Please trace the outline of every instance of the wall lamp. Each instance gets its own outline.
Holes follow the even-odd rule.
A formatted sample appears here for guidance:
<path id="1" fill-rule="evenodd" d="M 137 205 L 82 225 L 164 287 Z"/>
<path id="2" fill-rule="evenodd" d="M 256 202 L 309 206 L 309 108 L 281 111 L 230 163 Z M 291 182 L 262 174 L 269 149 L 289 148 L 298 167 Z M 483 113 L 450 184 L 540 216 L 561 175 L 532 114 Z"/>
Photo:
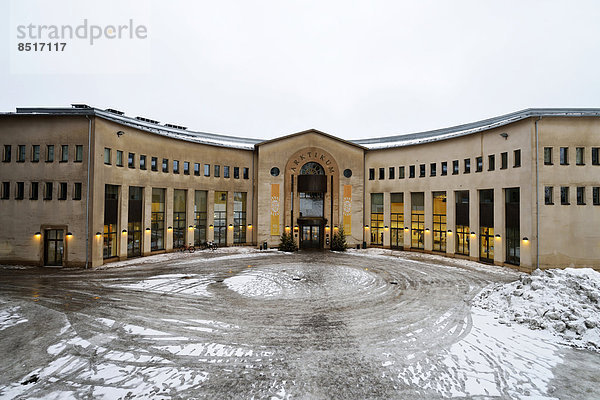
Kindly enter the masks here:
<path id="1" fill-rule="evenodd" d="M 496 234 L 495 237 L 497 239 L 501 239 L 501 235 L 500 234 Z"/>
<path id="2" fill-rule="evenodd" d="M 522 239 L 524 243 L 527 243 L 529 241 L 528 237 L 523 237 L 523 239 Z"/>
<path id="3" fill-rule="evenodd" d="M 150 233 L 151 231 L 151 229 L 149 228 L 147 228 L 145 229 L 146 233 Z"/>
<path id="4" fill-rule="evenodd" d="M 325 229 L 327 232 L 330 230 L 330 226 L 328 225 L 327 226 L 326 224 Z"/>
<path id="5" fill-rule="evenodd" d="M 365 225 L 364 228 L 365 230 L 369 230 L 369 225 Z"/>
<path id="6" fill-rule="evenodd" d="M 228 227 L 228 229 L 232 230 L 233 229 L 233 225 L 231 224 L 229 224 Z"/>
<path id="7" fill-rule="evenodd" d="M 474 231 L 470 231 L 472 232 L 470 233 L 472 237 L 475 237 L 476 235 Z"/>
<path id="8" fill-rule="evenodd" d="M 95 238 L 100 238 L 101 237 L 101 233 L 100 232 L 96 232 L 95 236 L 97 237 Z"/>
<path id="9" fill-rule="evenodd" d="M 213 229 L 214 228 L 212 223 L 211 225 L 210 223 L 209 228 L 209 229 Z"/>
<path id="10" fill-rule="evenodd" d="M 504 132 L 499 134 L 501 135 L 500 136 L 504 138 L 506 141 L 509 135 L 507 134 L 509 133 Z"/>
<path id="11" fill-rule="evenodd" d="M 448 229 L 447 232 L 448 234 L 452 234 L 452 230 L 450 229 Z"/>
<path id="12" fill-rule="evenodd" d="M 294 231 L 298 231 L 299 229 L 298 225 L 295 225 L 294 227 Z"/>
<path id="13" fill-rule="evenodd" d="M 127 234 L 127 230 L 125 229 L 123 229 L 122 232 L 122 234 Z"/>
<path id="14" fill-rule="evenodd" d="M 119 138 L 125 134 L 125 132 L 121 131 L 117 131 L 116 133 L 118 137 Z"/>
<path id="15" fill-rule="evenodd" d="M 427 228 L 426 227 L 425 232 L 429 232 L 430 230 L 431 229 Z"/>
<path id="16" fill-rule="evenodd" d="M 193 225 L 189 225 L 188 229 L 193 230 L 194 228 L 194 226 Z"/>
<path id="17" fill-rule="evenodd" d="M 405 226 L 404 229 L 405 231 L 409 231 L 409 227 Z"/>
<path id="18" fill-rule="evenodd" d="M 66 236 L 69 240 L 73 235 L 71 232 L 67 232 Z"/>
<path id="19" fill-rule="evenodd" d="M 384 227 L 385 232 L 386 231 L 390 230 L 389 229 L 387 225 L 385 226 Z"/>
<path id="20" fill-rule="evenodd" d="M 167 229 L 168 231 L 172 231 L 173 228 L 170 226 L 168 226 Z"/>
<path id="21" fill-rule="evenodd" d="M 247 227 L 248 229 L 252 229 L 252 224 L 248 224 Z"/>
<path id="22" fill-rule="evenodd" d="M 334 226 L 334 231 L 337 231 L 339 229 L 337 225 Z"/>
<path id="23" fill-rule="evenodd" d="M 41 231 L 40 233 L 39 231 L 35 233 L 34 236 L 39 239 L 40 237 L 41 239 Z"/>

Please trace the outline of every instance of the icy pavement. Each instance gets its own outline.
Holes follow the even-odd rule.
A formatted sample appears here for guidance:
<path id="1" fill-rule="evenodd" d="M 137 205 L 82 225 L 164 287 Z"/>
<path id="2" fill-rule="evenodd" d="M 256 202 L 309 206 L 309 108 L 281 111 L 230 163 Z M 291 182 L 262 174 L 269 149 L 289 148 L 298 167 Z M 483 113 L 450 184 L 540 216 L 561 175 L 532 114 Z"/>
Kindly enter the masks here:
<path id="1" fill-rule="evenodd" d="M 544 291 L 522 276 L 508 269 L 426 255 L 375 250 L 340 253 L 302 253 L 293 255 L 239 248 L 191 254 L 169 254 L 128 261 L 100 270 L 1 269 L 0 292 L 0 352 L 5 356 L 0 363 L 0 398 L 203 398 L 418 399 L 598 399 L 600 395 L 600 353 L 566 346 L 548 329 L 530 329 L 530 322 L 518 323 L 504 306 L 517 289 L 525 293 L 519 299 L 529 299 L 519 310 L 532 310 L 548 298 Z M 576 285 L 566 278 L 552 281 L 563 296 L 558 304 L 583 295 L 579 287 L 586 287 L 588 299 L 598 293 L 589 281 L 595 272 L 567 271 L 568 276 L 580 275 Z M 476 297 L 479 305 L 489 299 L 488 309 L 470 306 Z M 589 315 L 570 313 L 591 320 L 598 316 L 588 309 Z M 524 318 L 535 319 L 533 314 L 520 313 Z M 552 304 L 561 317 L 563 310 Z M 559 289 L 571 285 L 572 292 Z"/>

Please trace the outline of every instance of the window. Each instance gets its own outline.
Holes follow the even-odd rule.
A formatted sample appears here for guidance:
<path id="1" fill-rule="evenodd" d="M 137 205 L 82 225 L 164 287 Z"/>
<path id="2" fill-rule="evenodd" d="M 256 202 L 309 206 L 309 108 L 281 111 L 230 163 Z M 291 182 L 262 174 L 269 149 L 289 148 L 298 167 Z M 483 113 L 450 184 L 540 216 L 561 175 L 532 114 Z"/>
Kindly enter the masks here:
<path id="1" fill-rule="evenodd" d="M 230 166 L 224 166 L 223 173 L 224 171 L 224 178 L 230 178 Z"/>
<path id="2" fill-rule="evenodd" d="M 53 183 L 51 182 L 46 182 L 45 187 L 44 200 L 52 200 L 53 192 Z"/>
<path id="3" fill-rule="evenodd" d="M 24 182 L 17 182 L 16 190 L 16 194 L 15 199 L 20 200 L 22 200 L 24 197 Z"/>
<path id="4" fill-rule="evenodd" d="M 135 154 L 133 153 L 128 153 L 128 167 L 131 168 L 135 168 Z"/>
<path id="5" fill-rule="evenodd" d="M 175 189 L 173 192 L 173 229 L 172 233 L 173 239 L 173 248 L 179 248 L 186 244 L 185 240 L 186 230 L 186 206 L 187 190 Z"/>
<path id="6" fill-rule="evenodd" d="M 67 196 L 67 184 L 66 182 L 63 182 L 59 183 L 59 189 L 58 200 L 66 200 Z"/>
<path id="7" fill-rule="evenodd" d="M 507 152 L 503 152 L 502 154 L 501 152 L 501 169 L 507 169 L 508 167 L 508 154 Z"/>
<path id="8" fill-rule="evenodd" d="M 430 163 L 430 176 L 435 177 L 437 173 L 437 164 L 435 163 Z"/>
<path id="9" fill-rule="evenodd" d="M 118 241 L 119 199 L 119 186 L 113 185 L 105 185 L 104 210 L 103 241 L 103 258 L 108 258 L 117 256 Z"/>
<path id="10" fill-rule="evenodd" d="M 198 163 L 194 163 L 194 174 L 195 176 L 199 176 L 200 174 L 200 164 Z"/>
<path id="11" fill-rule="evenodd" d="M 204 164 L 204 175 L 205 177 L 209 177 L 210 175 L 210 164 Z"/>
<path id="12" fill-rule="evenodd" d="M 544 165 L 551 165 L 553 164 L 552 159 L 552 147 L 544 147 Z"/>
<path id="13" fill-rule="evenodd" d="M 161 188 L 152 188 L 151 225 L 151 251 L 161 250 L 165 248 L 164 241 L 165 217 L 165 189 Z"/>
<path id="14" fill-rule="evenodd" d="M 441 174 L 442 176 L 446 176 L 448 171 L 447 162 L 445 161 L 441 163 L 442 171 L 441 169 Z"/>
<path id="15" fill-rule="evenodd" d="M 520 167 L 521 165 L 521 150 L 519 149 L 514 151 L 514 162 L 513 167 L 516 168 Z"/>
<path id="16" fill-rule="evenodd" d="M 488 171 L 494 171 L 495 169 L 495 155 L 491 154 L 493 155 L 488 155 Z"/>
<path id="17" fill-rule="evenodd" d="M 577 205 L 585 205 L 585 187 L 577 187 L 576 189 L 577 201 Z"/>
<path id="18" fill-rule="evenodd" d="M 163 157 L 162 162 L 162 172 L 167 173 L 169 171 L 168 166 L 168 159 L 164 159 Z"/>
<path id="19" fill-rule="evenodd" d="M 470 173 L 471 167 L 471 162 L 470 158 L 466 158 L 468 159 L 464 159 L 464 173 L 466 174 Z"/>
<path id="20" fill-rule="evenodd" d="M 214 177 L 220 177 L 220 165 L 214 165 Z"/>
<path id="21" fill-rule="evenodd" d="M 388 179 L 395 179 L 395 167 L 389 167 L 388 170 Z"/>
<path id="22" fill-rule="evenodd" d="M 195 224 L 194 229 L 194 245 L 198 246 L 205 242 L 206 242 L 207 220 L 207 191 L 203 191 L 195 190 L 194 215 L 194 220 Z"/>
<path id="23" fill-rule="evenodd" d="M 446 192 L 433 192 L 432 195 L 433 208 L 432 235 L 433 243 L 432 250 L 442 252 L 446 252 L 447 236 L 447 199 Z"/>
<path id="24" fill-rule="evenodd" d="M 217 246 L 226 245 L 228 240 L 226 240 L 227 234 L 226 230 L 227 228 L 227 192 L 221 192 L 215 191 L 214 200 L 214 219 L 213 217 L 214 225 L 213 233 L 214 237 L 214 241 Z"/>
<path id="25" fill-rule="evenodd" d="M 600 165 L 600 148 L 596 147 L 593 147 L 592 150 L 592 165 Z"/>
<path id="26" fill-rule="evenodd" d="M 18 145 L 17 158 L 16 162 L 25 162 L 26 145 Z"/>
<path id="27" fill-rule="evenodd" d="M 561 195 L 561 204 L 564 205 L 569 205 L 569 187 L 561 187 L 560 191 Z"/>
<path id="28" fill-rule="evenodd" d="M 177 160 L 173 160 L 173 173 L 175 174 L 179 174 L 179 161 Z"/>
<path id="29" fill-rule="evenodd" d="M 476 172 L 482 172 L 483 168 L 483 157 L 479 156 L 481 157 L 476 157 Z"/>
<path id="30" fill-rule="evenodd" d="M 73 193 L 73 200 L 81 200 L 82 196 L 82 183 L 78 182 L 76 182 L 75 184 L 74 182 Z"/>
<path id="31" fill-rule="evenodd" d="M 184 173 L 185 175 L 189 175 L 190 174 L 189 167 L 190 163 L 186 161 L 184 161 Z"/>
<path id="32" fill-rule="evenodd" d="M 38 200 L 39 194 L 39 186 L 38 182 L 31 182 L 30 189 L 30 200 Z"/>
<path id="33" fill-rule="evenodd" d="M 46 160 L 46 162 L 53 162 L 54 160 L 54 145 L 47 145 Z"/>
<path id="34" fill-rule="evenodd" d="M 249 179 L 249 169 L 248 167 L 244 167 L 243 170 L 243 179 Z"/>
<path id="35" fill-rule="evenodd" d="M 157 171 L 157 157 L 151 157 L 151 170 L 153 171 Z"/>
<path id="36" fill-rule="evenodd" d="M 383 245 L 384 227 L 384 208 L 383 193 L 371 193 L 371 208 L 370 221 L 371 225 L 370 229 L 371 235 L 371 244 L 376 245 Z"/>
<path id="37" fill-rule="evenodd" d="M 545 205 L 552 205 L 554 204 L 553 193 L 553 187 L 551 186 L 545 186 L 544 190 L 545 196 Z"/>
<path id="38" fill-rule="evenodd" d="M 234 192 L 234 219 L 233 223 L 234 231 L 234 243 L 246 243 L 246 218 L 247 196 L 247 192 Z"/>
<path id="39" fill-rule="evenodd" d="M 117 166 L 122 167 L 123 165 L 123 151 L 119 150 L 117 150 L 116 159 L 116 164 Z"/>
<path id="40" fill-rule="evenodd" d="M 560 150 L 560 164 L 563 165 L 568 165 L 568 147 L 561 147 Z"/>
<path id="41" fill-rule="evenodd" d="M 418 249 L 424 249 L 424 224 L 425 220 L 424 209 L 424 192 L 418 192 L 416 193 L 411 193 L 411 247 Z"/>
<path id="42" fill-rule="evenodd" d="M 234 167 L 233 172 L 234 179 L 239 179 L 239 167 Z"/>
<path id="43" fill-rule="evenodd" d="M 385 179 L 385 169 L 383 168 L 379 168 L 379 180 L 381 180 Z"/>
<path id="44" fill-rule="evenodd" d="M 11 159 L 12 149 L 11 145 L 4 145 L 3 160 L 3 162 L 11 162 Z"/>
<path id="45" fill-rule="evenodd" d="M 3 182 L 2 185 L 2 189 L 1 198 L 4 199 L 9 199 L 10 195 L 10 182 Z"/>
<path id="46" fill-rule="evenodd" d="M 593 187 L 593 205 L 600 205 L 600 187 Z"/>
<path id="47" fill-rule="evenodd" d="M 457 175 L 459 172 L 459 162 L 458 160 L 454 160 L 453 163 L 453 170 L 452 174 L 455 175 Z"/>
<path id="48" fill-rule="evenodd" d="M 399 179 L 404 179 L 405 177 L 405 168 L 404 166 L 400 166 L 399 169 Z"/>
<path id="49" fill-rule="evenodd" d="M 76 145 L 76 147 L 75 162 L 82 162 L 83 160 L 83 145 Z"/>
<path id="50" fill-rule="evenodd" d="M 104 148 L 104 164 L 109 165 L 111 164 L 111 149 L 109 148 Z"/>
<path id="51" fill-rule="evenodd" d="M 420 173 L 419 177 L 425 177 L 426 173 L 426 165 L 424 164 L 420 164 Z"/>
<path id="52" fill-rule="evenodd" d="M 62 145 L 61 148 L 61 158 L 60 162 L 68 162 L 69 156 L 69 146 L 67 145 Z"/>
<path id="53" fill-rule="evenodd" d="M 39 162 L 40 156 L 40 145 L 33 145 L 32 147 L 31 162 Z"/>
<path id="54" fill-rule="evenodd" d="M 409 178 L 414 178 L 415 176 L 415 167 L 416 166 L 412 165 L 410 166 L 409 167 Z"/>
<path id="55" fill-rule="evenodd" d="M 584 165 L 584 148 L 582 147 L 577 147 L 576 150 L 576 165 Z"/>
<path id="56" fill-rule="evenodd" d="M 369 171 L 369 180 L 374 180 L 375 172 L 374 168 L 370 168 Z"/>
<path id="57" fill-rule="evenodd" d="M 147 166 L 146 165 L 146 155 L 140 155 L 140 169 L 142 170 L 146 170 Z"/>

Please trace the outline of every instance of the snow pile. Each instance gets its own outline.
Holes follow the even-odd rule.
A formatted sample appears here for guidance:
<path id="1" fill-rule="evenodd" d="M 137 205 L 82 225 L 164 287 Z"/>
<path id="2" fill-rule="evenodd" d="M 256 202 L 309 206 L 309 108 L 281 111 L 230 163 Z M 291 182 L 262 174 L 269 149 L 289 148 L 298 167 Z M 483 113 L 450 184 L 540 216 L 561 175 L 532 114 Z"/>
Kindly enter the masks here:
<path id="1" fill-rule="evenodd" d="M 527 325 L 532 329 L 548 330 L 560 338 L 567 344 L 600 352 L 600 273 L 588 268 L 582 269 L 567 268 L 563 270 L 554 269 L 545 271 L 537 270 L 530 275 L 522 275 L 519 280 L 505 284 L 495 284 L 484 289 L 474 301 L 474 306 L 497 313 L 499 323 L 508 324 L 512 321 Z"/>

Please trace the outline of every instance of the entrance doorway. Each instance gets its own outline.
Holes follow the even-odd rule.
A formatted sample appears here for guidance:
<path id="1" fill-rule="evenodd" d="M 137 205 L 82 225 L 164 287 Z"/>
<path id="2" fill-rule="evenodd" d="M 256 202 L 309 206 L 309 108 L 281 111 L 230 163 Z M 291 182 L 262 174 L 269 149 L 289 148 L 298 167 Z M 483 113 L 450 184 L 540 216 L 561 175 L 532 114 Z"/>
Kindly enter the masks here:
<path id="1" fill-rule="evenodd" d="M 63 266 L 64 242 L 64 231 L 61 229 L 48 229 L 44 231 L 44 265 L 49 266 Z"/>
<path id="2" fill-rule="evenodd" d="M 322 230 L 320 225 L 301 225 L 300 249 L 318 249 L 322 248 Z"/>

